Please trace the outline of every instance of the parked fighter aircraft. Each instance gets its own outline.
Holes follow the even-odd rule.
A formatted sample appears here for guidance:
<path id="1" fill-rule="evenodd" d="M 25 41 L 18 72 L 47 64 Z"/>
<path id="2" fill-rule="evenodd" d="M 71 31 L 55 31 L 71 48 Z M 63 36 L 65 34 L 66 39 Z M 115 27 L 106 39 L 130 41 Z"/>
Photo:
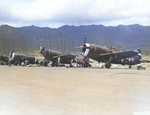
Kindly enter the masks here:
<path id="1" fill-rule="evenodd" d="M 7 65 L 8 63 L 8 56 L 4 55 L 0 55 L 0 65 Z"/>
<path id="2" fill-rule="evenodd" d="M 34 64 L 38 64 L 38 59 L 35 58 L 37 57 L 28 56 L 24 55 L 26 54 L 14 53 L 14 49 L 10 52 L 9 57 L 9 62 L 8 60 L 9 65 L 14 64 L 15 65 L 19 65 L 17 64 L 21 65 L 22 61 L 25 65 Z"/>
<path id="3" fill-rule="evenodd" d="M 44 66 L 48 66 L 47 65 L 51 60 L 52 62 L 51 66 L 59 66 L 60 62 L 62 64 L 71 64 L 74 60 L 75 62 L 75 59 L 76 55 L 68 54 L 66 54 L 62 52 L 53 50 L 47 49 L 44 47 L 42 48 L 41 46 L 40 49 L 39 53 L 43 54 L 43 55 L 45 58 Z"/>
<path id="4" fill-rule="evenodd" d="M 81 49 L 82 47 L 82 53 L 84 57 L 88 57 L 93 59 L 99 62 L 99 63 L 101 62 L 105 62 L 105 68 L 109 68 L 111 67 L 111 63 L 118 64 L 127 65 L 131 65 L 128 67 L 132 67 L 130 66 L 141 63 L 141 51 L 139 50 L 128 51 L 120 52 L 115 52 L 110 49 L 97 45 L 93 44 L 86 43 L 86 35 L 85 33 L 85 37 L 83 46 L 80 46 Z"/>

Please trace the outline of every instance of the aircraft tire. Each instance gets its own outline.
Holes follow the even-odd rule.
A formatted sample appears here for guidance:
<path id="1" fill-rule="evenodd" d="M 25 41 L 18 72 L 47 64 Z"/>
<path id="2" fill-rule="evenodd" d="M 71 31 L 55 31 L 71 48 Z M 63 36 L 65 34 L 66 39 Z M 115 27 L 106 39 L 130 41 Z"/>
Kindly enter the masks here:
<path id="1" fill-rule="evenodd" d="M 45 68 L 48 64 L 46 61 L 44 64 Z"/>
<path id="2" fill-rule="evenodd" d="M 18 61 L 14 62 L 14 65 L 17 66 L 18 62 L 16 62 Z"/>
<path id="3" fill-rule="evenodd" d="M 91 64 L 87 63 L 86 63 L 83 65 L 85 68 L 90 67 L 91 67 Z"/>
<path id="4" fill-rule="evenodd" d="M 51 65 L 52 67 L 57 66 L 59 65 L 55 62 L 54 61 Z"/>
<path id="5" fill-rule="evenodd" d="M 88 67 L 88 63 L 85 63 L 84 66 L 85 68 Z"/>
<path id="6" fill-rule="evenodd" d="M 54 67 L 54 62 L 50 65 L 53 67 Z"/>
<path id="7" fill-rule="evenodd" d="M 25 65 L 29 65 L 29 60 L 25 60 L 24 64 L 25 62 Z"/>
<path id="8" fill-rule="evenodd" d="M 111 67 L 111 63 L 109 62 L 108 61 L 105 65 L 105 68 L 109 69 Z"/>

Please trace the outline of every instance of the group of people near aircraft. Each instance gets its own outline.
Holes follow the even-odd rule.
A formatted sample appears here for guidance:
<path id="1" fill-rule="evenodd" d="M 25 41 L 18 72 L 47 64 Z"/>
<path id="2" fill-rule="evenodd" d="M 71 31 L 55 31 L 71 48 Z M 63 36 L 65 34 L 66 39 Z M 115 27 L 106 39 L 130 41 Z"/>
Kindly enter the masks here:
<path id="1" fill-rule="evenodd" d="M 123 51 L 113 51 L 112 49 L 108 49 L 108 48 L 93 44 L 86 43 L 86 35 L 88 34 L 85 34 L 85 37 L 83 45 L 78 48 L 82 48 L 82 54 L 81 54 L 83 58 L 78 58 L 78 55 L 68 54 L 62 52 L 49 49 L 46 49 L 46 47 L 40 47 L 40 49 L 39 53 L 43 55 L 44 59 L 43 61 L 40 60 L 35 57 L 31 56 L 27 56 L 23 54 L 18 53 L 14 53 L 14 50 L 11 51 L 9 55 L 8 64 L 10 67 L 13 63 L 13 65 L 25 65 L 34 64 L 48 66 L 48 65 L 51 61 L 51 66 L 59 66 L 65 64 L 69 64 L 69 67 L 77 66 L 88 67 L 92 66 L 89 63 L 89 58 L 90 58 L 100 63 L 100 62 L 104 62 L 105 64 L 105 68 L 110 68 L 111 66 L 111 64 L 116 64 L 129 65 L 129 67 L 130 69 L 132 65 L 140 64 L 141 62 L 141 50 Z"/>

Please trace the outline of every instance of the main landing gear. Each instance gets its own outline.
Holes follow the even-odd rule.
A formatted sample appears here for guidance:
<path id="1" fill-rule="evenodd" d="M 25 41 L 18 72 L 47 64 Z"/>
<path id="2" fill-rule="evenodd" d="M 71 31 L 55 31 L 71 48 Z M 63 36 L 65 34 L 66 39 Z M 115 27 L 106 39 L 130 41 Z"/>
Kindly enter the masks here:
<path id="1" fill-rule="evenodd" d="M 109 69 L 111 66 L 112 57 L 110 57 L 110 58 L 105 64 L 105 68 Z"/>

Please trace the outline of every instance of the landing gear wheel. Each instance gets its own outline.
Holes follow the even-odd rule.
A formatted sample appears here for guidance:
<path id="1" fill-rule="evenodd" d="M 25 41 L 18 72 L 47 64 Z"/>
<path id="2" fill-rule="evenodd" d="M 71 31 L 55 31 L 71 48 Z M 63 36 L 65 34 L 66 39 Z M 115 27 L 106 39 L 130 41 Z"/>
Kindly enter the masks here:
<path id="1" fill-rule="evenodd" d="M 46 61 L 44 64 L 45 68 L 48 64 Z"/>
<path id="2" fill-rule="evenodd" d="M 90 64 L 86 62 L 86 64 L 85 62 L 83 66 L 86 67 L 91 67 L 91 64 Z"/>
<path id="3" fill-rule="evenodd" d="M 29 65 L 29 60 L 25 60 L 25 62 L 24 62 L 26 66 Z"/>
<path id="4" fill-rule="evenodd" d="M 57 66 L 58 66 L 57 62 L 53 62 L 51 65 L 52 67 Z"/>
<path id="5" fill-rule="evenodd" d="M 105 67 L 105 68 L 109 69 L 111 66 L 112 57 L 109 57 L 111 58 L 107 61 L 109 62 L 106 62 Z"/>
<path id="6" fill-rule="evenodd" d="M 53 67 L 54 67 L 54 62 L 50 65 Z"/>
<path id="7" fill-rule="evenodd" d="M 111 67 L 111 63 L 109 62 L 108 61 L 105 65 L 105 68 L 109 69 Z"/>

